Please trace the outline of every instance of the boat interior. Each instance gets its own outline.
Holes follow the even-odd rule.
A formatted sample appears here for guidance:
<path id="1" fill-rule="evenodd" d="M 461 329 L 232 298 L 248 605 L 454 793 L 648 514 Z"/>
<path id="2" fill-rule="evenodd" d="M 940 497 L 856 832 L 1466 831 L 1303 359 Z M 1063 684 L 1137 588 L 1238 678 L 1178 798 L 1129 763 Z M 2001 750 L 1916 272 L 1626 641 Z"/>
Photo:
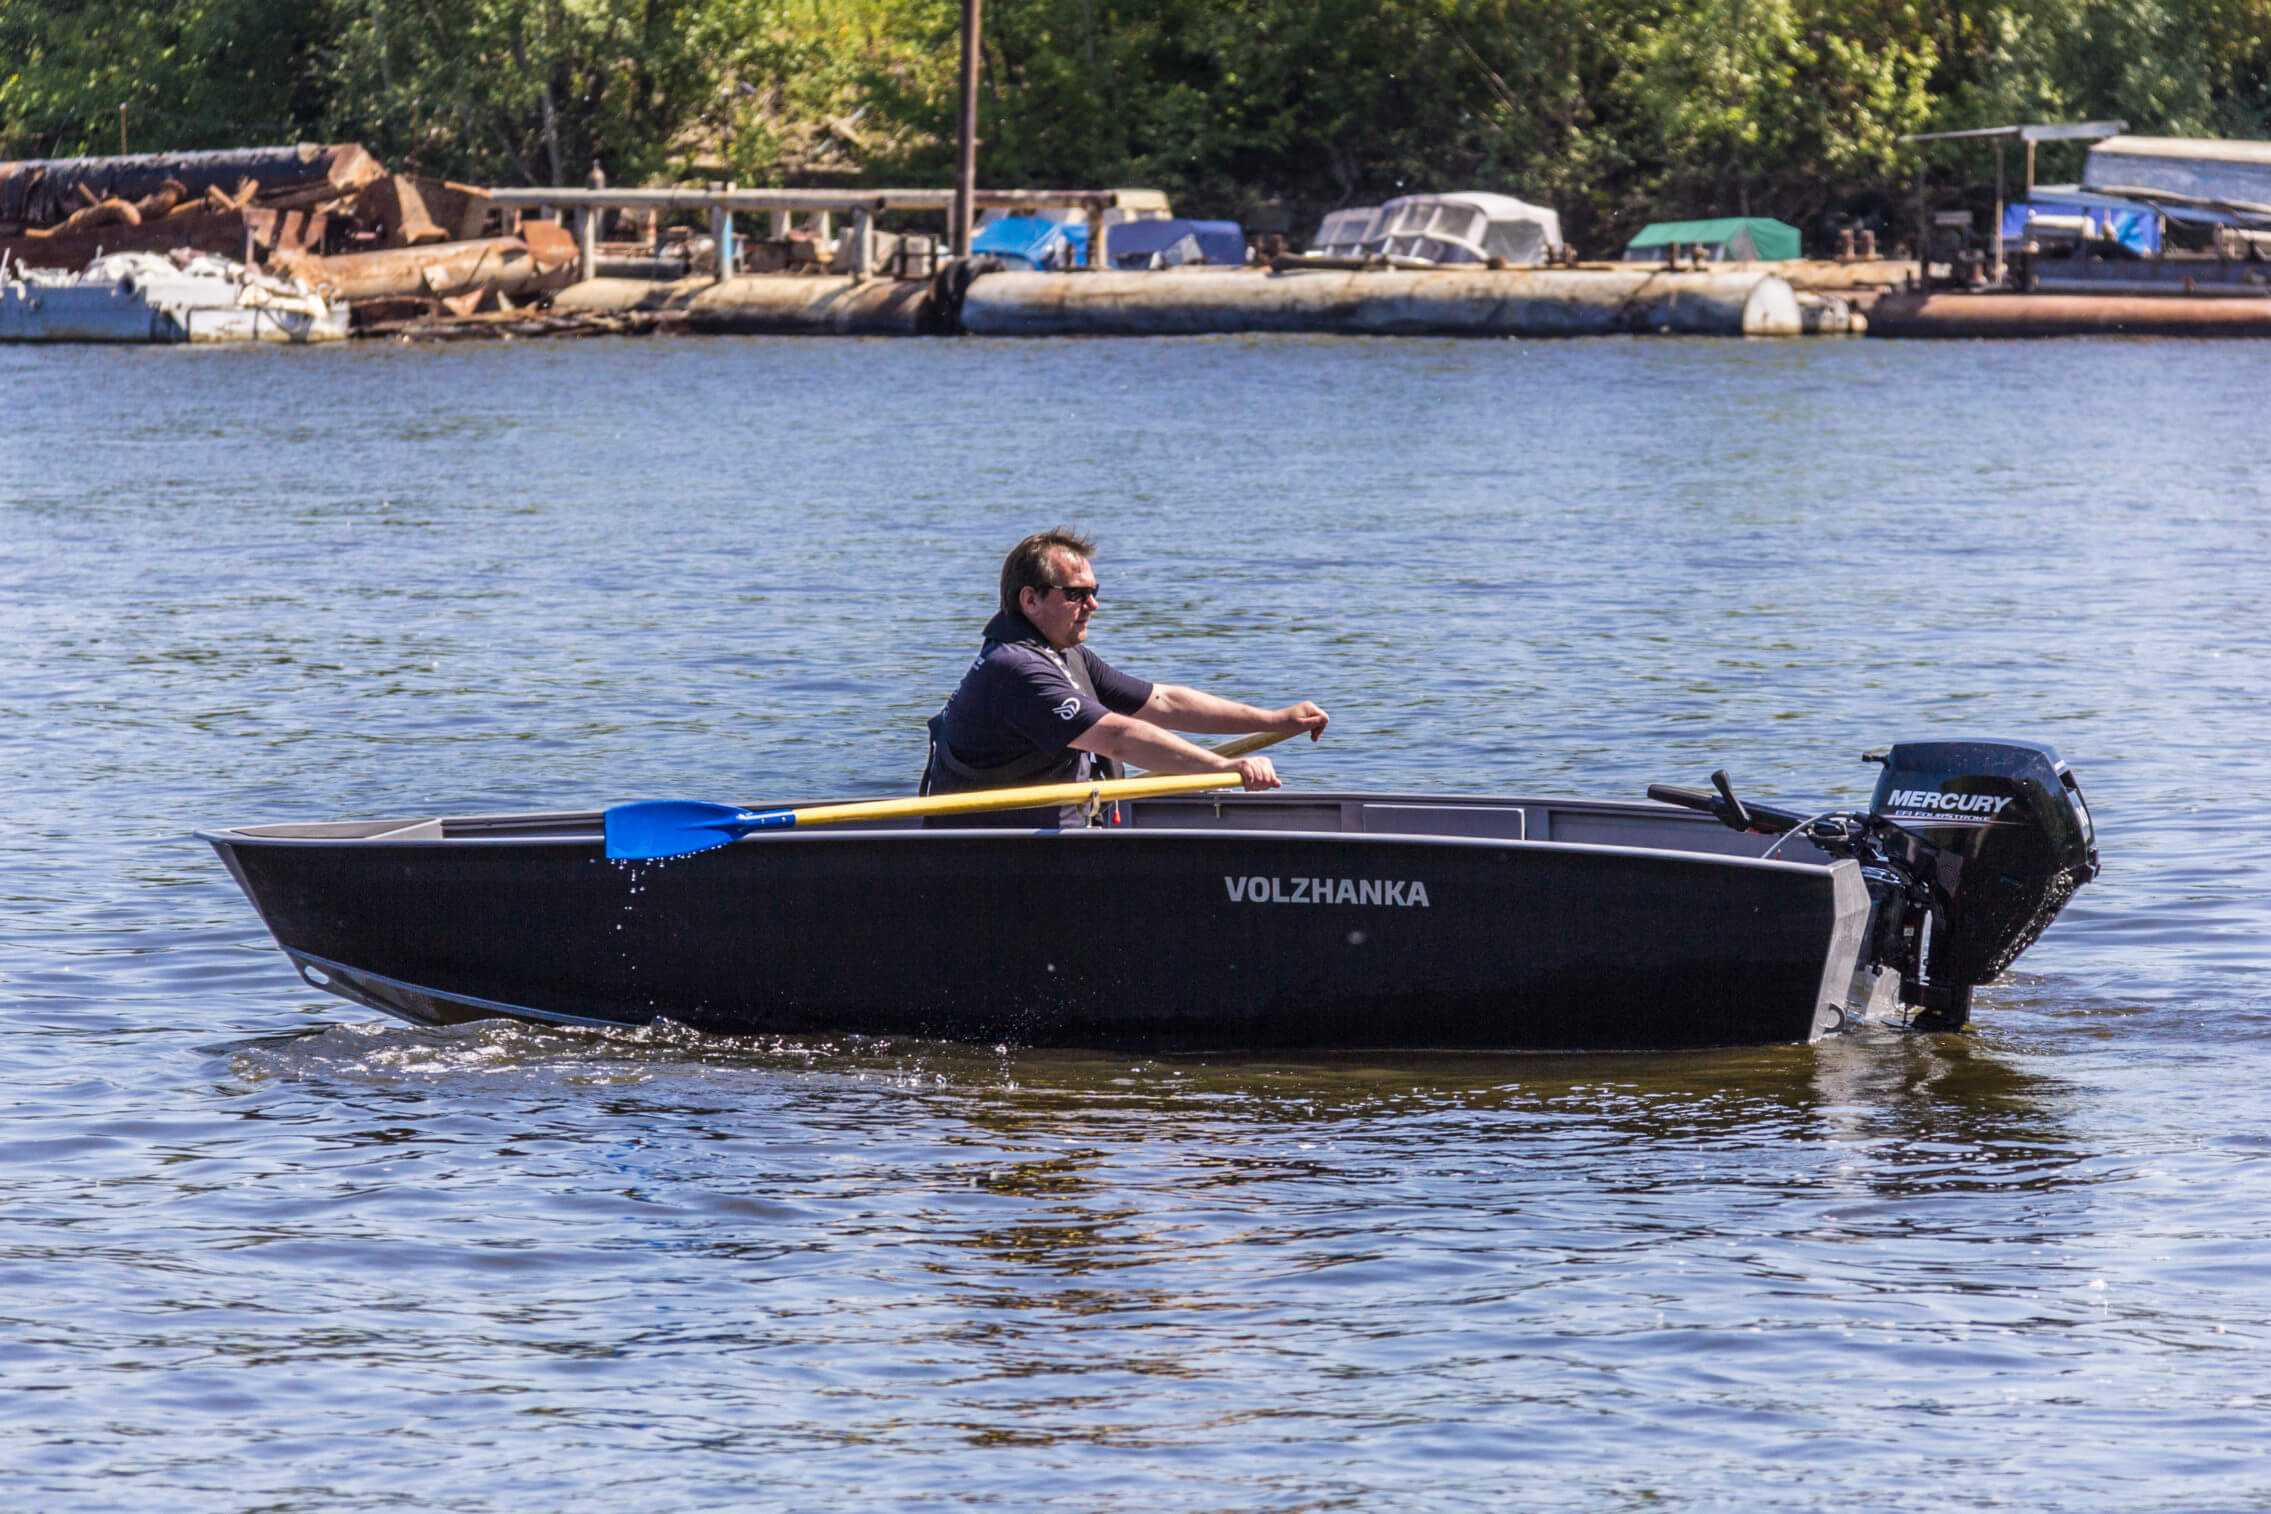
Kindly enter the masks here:
<path id="1" fill-rule="evenodd" d="M 1514 797 L 1235 791 L 1122 801 L 1130 828 L 1205 831 L 1285 832 L 1542 842 L 1757 857 L 1816 864 L 1831 860 L 1796 832 L 1784 838 L 1732 831 L 1709 816 L 1659 803 Z M 315 842 L 539 841 L 593 843 L 603 838 L 603 810 L 276 824 L 237 827 L 221 834 L 250 839 Z M 942 835 L 952 832 L 924 828 L 919 818 L 833 824 L 794 835 L 887 831 Z"/>

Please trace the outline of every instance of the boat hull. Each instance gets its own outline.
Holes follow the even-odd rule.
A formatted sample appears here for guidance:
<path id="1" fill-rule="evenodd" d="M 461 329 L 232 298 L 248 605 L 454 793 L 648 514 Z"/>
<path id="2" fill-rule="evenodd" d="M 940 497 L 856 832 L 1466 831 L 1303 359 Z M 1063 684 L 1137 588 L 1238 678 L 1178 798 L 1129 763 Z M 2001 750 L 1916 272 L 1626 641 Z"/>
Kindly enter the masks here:
<path id="1" fill-rule="evenodd" d="M 142 286 L 132 280 L 76 285 L 0 283 L 0 342 L 153 344 L 257 342 L 303 344 L 346 340 L 351 312 L 342 304 L 315 311 L 277 303 L 236 304 L 236 288 L 219 279 L 182 279 Z"/>
<path id="2" fill-rule="evenodd" d="M 638 1025 L 665 1018 L 719 1034 L 860 1034 L 1179 1052 L 1314 1048 L 1567 1049 L 1672 1048 L 1807 1041 L 1839 1023 L 1869 907 L 1854 864 L 1805 865 L 1669 850 L 1484 839 L 1216 830 L 790 832 L 663 863 L 610 863 L 595 839 L 413 839 L 207 835 L 310 983 L 415 1022 L 444 1023 L 502 1015 L 552 1022 Z"/>

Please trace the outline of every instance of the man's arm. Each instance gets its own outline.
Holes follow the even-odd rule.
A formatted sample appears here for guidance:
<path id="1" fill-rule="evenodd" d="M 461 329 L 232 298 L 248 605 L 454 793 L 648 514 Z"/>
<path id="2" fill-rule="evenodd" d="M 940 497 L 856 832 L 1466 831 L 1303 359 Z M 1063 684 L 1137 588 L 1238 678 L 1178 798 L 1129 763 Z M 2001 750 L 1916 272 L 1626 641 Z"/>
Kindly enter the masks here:
<path id="1" fill-rule="evenodd" d="M 1327 713 L 1315 703 L 1304 701 L 1272 712 L 1185 687 L 1158 683 L 1134 719 L 1175 730 L 1214 734 L 1272 733 L 1299 734 L 1305 732 L 1315 741 L 1330 722 Z"/>
<path id="2" fill-rule="evenodd" d="M 1226 759 L 1171 732 L 1129 716 L 1108 713 L 1068 745 L 1157 773 L 1176 774 L 1237 771 L 1247 790 L 1271 789 L 1282 786 L 1269 759 L 1257 756 Z"/>

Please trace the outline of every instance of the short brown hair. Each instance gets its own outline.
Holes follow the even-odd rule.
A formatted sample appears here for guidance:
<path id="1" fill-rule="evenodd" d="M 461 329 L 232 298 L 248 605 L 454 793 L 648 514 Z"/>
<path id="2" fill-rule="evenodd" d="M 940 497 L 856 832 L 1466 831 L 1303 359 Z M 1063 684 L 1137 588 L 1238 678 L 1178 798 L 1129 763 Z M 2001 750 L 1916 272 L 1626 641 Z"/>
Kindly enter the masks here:
<path id="1" fill-rule="evenodd" d="M 1045 590 L 1055 585 L 1049 560 L 1054 552 L 1066 551 L 1092 561 L 1096 551 L 1094 541 L 1068 526 L 1060 526 L 1030 535 L 1015 546 L 1003 563 L 1000 582 L 1001 608 L 1005 613 L 1021 613 L 1019 598 L 1023 588 Z"/>

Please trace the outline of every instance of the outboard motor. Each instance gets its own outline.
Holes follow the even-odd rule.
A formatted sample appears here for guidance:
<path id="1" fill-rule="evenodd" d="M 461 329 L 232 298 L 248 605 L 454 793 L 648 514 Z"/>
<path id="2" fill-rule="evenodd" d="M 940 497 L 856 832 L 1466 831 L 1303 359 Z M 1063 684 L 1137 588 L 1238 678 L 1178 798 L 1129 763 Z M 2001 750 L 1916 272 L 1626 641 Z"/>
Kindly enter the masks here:
<path id="1" fill-rule="evenodd" d="M 1884 763 L 1861 847 L 1850 853 L 1862 860 L 1877 907 L 1871 955 L 1877 965 L 1900 970 L 1902 1002 L 1921 1007 L 1913 1023 L 1925 1029 L 1960 1028 L 1967 1020 L 1971 987 L 1995 980 L 2099 870 L 2092 822 L 2078 782 L 2053 749 L 2037 743 L 1971 741 L 1899 743 L 1877 758 Z M 1896 882 L 1905 896 L 1900 908 L 1889 897 Z"/>
<path id="2" fill-rule="evenodd" d="M 1901 744 L 1866 757 L 1885 766 L 1867 814 L 1837 813 L 1809 818 L 1737 799 L 1723 771 L 1712 775 L 1715 792 L 1651 785 L 1650 797 L 1708 811 L 1733 829 L 1772 835 L 1796 830 L 1826 854 L 1859 861 L 1873 902 L 1866 965 L 1898 974 L 1900 1001 L 1916 1009 L 1909 1024 L 1925 1030 L 1960 1030 L 1967 1022 L 1971 988 L 1994 980 L 2043 930 L 2099 867 L 2093 827 L 2078 781 L 2051 747 L 2025 742 L 1939 741 Z"/>

